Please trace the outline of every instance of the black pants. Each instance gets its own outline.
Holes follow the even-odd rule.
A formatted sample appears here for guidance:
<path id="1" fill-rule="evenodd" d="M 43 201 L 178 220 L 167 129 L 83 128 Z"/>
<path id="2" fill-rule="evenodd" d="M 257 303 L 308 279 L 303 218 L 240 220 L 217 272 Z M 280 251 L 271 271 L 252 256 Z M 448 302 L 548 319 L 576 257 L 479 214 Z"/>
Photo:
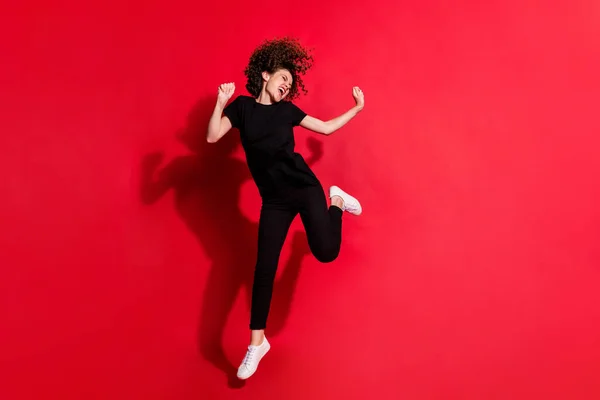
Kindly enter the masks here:
<path id="1" fill-rule="evenodd" d="M 341 243 L 342 211 L 339 207 L 331 206 L 328 210 L 327 201 L 321 185 L 302 188 L 292 189 L 281 195 L 263 198 L 259 224 L 257 261 L 255 269 L 252 298 L 250 329 L 255 330 L 265 329 L 271 301 L 274 281 L 281 251 L 291 224 L 296 215 L 300 214 L 307 236 L 310 249 L 313 255 L 321 262 L 330 262 L 336 259 L 339 253 Z"/>

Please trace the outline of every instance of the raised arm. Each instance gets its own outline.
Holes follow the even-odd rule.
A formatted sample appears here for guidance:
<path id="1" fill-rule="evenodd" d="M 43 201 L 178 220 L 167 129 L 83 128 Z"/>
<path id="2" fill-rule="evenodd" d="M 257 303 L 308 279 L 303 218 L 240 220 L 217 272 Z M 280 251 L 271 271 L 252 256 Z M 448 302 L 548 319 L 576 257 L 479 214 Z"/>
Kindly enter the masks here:
<path id="1" fill-rule="evenodd" d="M 308 115 L 301 121 L 300 126 L 312 131 L 322 134 L 329 135 L 341 128 L 359 113 L 364 107 L 364 95 L 361 89 L 357 87 L 353 87 L 353 95 L 356 105 L 344 113 L 328 121 L 323 121 L 312 116 Z"/>
<path id="2" fill-rule="evenodd" d="M 222 115 L 225 107 L 228 101 L 232 96 L 235 90 L 235 83 L 226 83 L 219 86 L 217 101 L 215 107 L 208 124 L 206 140 L 210 143 L 215 143 L 220 139 L 232 128 L 232 124 L 228 117 Z"/>

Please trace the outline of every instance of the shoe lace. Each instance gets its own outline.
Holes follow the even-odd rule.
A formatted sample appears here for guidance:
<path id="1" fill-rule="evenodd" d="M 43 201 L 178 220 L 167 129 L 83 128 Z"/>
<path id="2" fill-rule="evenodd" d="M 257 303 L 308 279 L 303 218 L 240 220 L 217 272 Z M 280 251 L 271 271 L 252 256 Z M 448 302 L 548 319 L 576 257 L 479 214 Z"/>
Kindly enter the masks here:
<path id="1" fill-rule="evenodd" d="M 250 364 L 254 355 L 256 351 L 256 347 L 249 347 L 247 352 L 242 363 L 246 366 Z"/>

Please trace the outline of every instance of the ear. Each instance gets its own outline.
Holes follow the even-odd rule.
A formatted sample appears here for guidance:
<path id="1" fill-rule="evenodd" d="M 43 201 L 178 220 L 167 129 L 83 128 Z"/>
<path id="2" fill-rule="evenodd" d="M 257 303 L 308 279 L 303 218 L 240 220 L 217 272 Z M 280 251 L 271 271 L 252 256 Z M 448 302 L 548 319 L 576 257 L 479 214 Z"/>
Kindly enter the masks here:
<path id="1" fill-rule="evenodd" d="M 263 70 L 262 75 L 263 81 L 268 82 L 270 78 L 270 74 L 268 72 L 264 71 Z"/>

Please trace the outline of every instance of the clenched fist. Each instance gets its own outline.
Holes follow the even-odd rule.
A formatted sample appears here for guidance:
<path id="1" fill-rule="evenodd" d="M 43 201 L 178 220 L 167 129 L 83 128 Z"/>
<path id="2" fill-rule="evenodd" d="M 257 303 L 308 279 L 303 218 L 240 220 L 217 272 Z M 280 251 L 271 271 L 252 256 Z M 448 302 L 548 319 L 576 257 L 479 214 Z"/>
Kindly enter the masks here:
<path id="1" fill-rule="evenodd" d="M 223 108 L 225 107 L 227 103 L 234 93 L 235 89 L 235 84 L 233 83 L 224 83 L 219 86 L 218 91 L 218 98 L 217 100 L 220 106 Z"/>

